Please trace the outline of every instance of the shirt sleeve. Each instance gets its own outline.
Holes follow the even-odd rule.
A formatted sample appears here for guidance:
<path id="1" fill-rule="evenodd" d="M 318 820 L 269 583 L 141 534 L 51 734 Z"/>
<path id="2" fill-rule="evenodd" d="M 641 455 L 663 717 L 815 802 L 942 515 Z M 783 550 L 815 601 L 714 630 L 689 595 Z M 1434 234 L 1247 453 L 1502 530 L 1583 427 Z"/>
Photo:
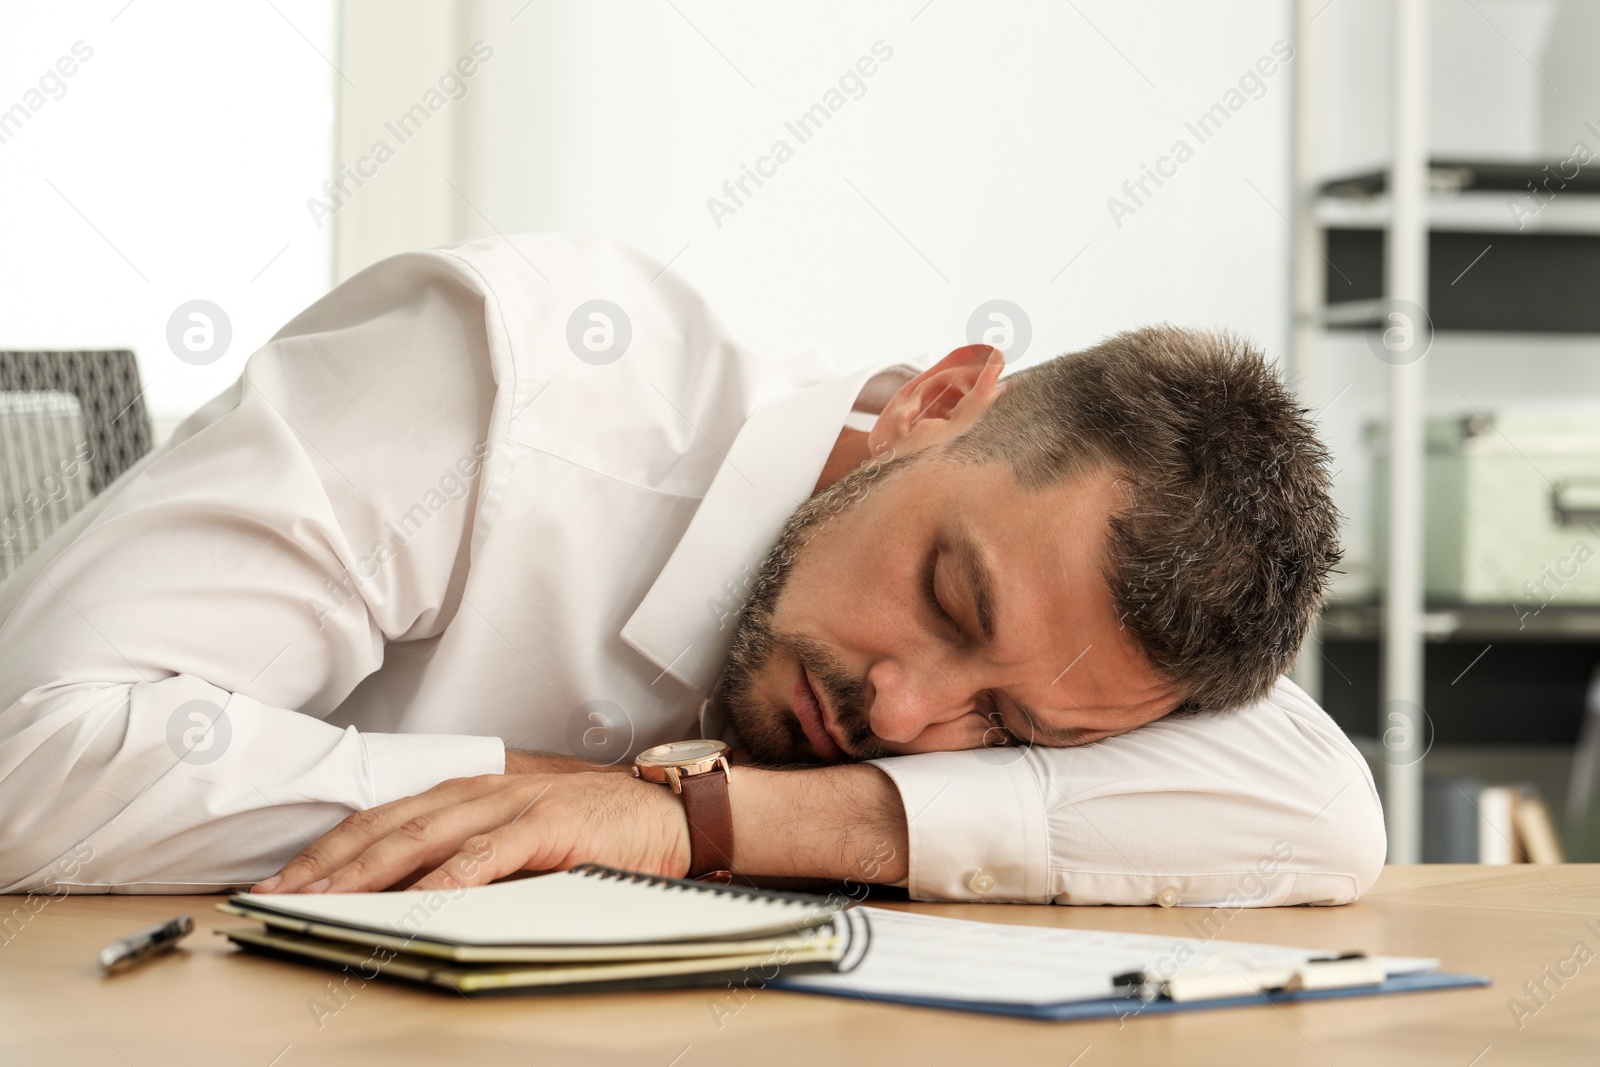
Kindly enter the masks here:
<path id="1" fill-rule="evenodd" d="M 1381 872 L 1387 845 L 1381 807 L 1367 763 L 1331 719 L 1292 682 L 1281 678 L 1270 695 L 1258 703 L 1222 715 L 1158 721 L 1117 737 L 1076 748 L 1011 748 L 922 754 L 874 761 L 896 783 L 906 810 L 910 851 L 907 887 L 913 899 L 1079 904 L 1182 904 L 1228 911 L 1239 907 L 1347 903 L 1366 890 Z"/>
<path id="2" fill-rule="evenodd" d="M 420 792 L 448 778 L 504 770 L 504 748 L 499 738 L 364 733 L 324 721 L 383 660 L 388 642 L 427 640 L 440 632 L 459 607 L 494 389 L 487 351 L 483 297 L 445 256 L 400 256 L 364 271 L 301 314 L 251 357 L 241 379 L 184 423 L 169 441 L 108 487 L 0 587 L 0 893 L 64 884 L 87 891 L 204 892 L 263 878 L 350 813 Z"/>

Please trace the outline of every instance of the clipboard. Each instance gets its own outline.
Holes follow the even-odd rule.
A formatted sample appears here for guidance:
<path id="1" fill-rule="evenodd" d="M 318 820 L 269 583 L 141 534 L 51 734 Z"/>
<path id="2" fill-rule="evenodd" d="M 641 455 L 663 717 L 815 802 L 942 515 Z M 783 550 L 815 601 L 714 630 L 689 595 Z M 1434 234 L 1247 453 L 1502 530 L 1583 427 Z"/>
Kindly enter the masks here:
<path id="1" fill-rule="evenodd" d="M 1147 1000 L 1132 994 L 1095 1000 L 1041 1004 L 1004 1003 L 862 992 L 845 989 L 807 988 L 796 983 L 779 980 L 774 986 L 831 996 L 994 1015 L 1052 1021 L 1070 1021 L 1100 1019 L 1125 1019 L 1203 1010 L 1220 1009 L 1489 986 L 1492 980 L 1474 975 L 1440 972 L 1426 972 L 1393 976 L 1373 985 L 1290 991 L 1259 991 L 1254 993 L 1177 1001 L 1165 997 Z"/>
<path id="2" fill-rule="evenodd" d="M 851 973 L 779 977 L 773 987 L 823 995 L 1042 1020 L 1121 1019 L 1178 1012 L 1488 986 L 1488 978 L 1437 971 L 1437 959 L 1375 956 L 1253 943 L 969 921 L 867 907 L 859 909 L 872 925 L 872 949 Z"/>

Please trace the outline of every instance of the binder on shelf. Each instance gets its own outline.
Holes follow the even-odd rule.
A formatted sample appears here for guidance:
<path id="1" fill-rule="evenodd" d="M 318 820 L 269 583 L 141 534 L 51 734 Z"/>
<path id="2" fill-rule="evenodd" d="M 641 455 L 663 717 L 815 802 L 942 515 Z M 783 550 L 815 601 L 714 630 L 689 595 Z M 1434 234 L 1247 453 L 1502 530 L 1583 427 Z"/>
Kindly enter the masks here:
<path id="1" fill-rule="evenodd" d="M 1537 863 L 1565 863 L 1565 852 L 1548 805 L 1538 789 L 1531 785 L 1485 785 L 1479 778 L 1442 776 L 1425 778 L 1423 862 L 1434 863 L 1475 863 L 1498 865 L 1526 862 Z"/>

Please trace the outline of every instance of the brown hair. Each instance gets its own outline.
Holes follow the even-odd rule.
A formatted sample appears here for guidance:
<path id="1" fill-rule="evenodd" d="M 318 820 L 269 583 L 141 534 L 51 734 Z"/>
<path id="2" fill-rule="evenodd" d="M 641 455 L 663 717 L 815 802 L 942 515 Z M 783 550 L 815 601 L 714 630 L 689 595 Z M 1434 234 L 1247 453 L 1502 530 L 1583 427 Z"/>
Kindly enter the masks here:
<path id="1" fill-rule="evenodd" d="M 1068 354 L 1016 372 L 977 423 L 947 446 L 944 454 L 963 463 L 1005 459 L 1025 490 L 1055 484 L 1087 470 L 1109 467 L 1118 473 L 1128 504 L 1110 517 L 1105 577 L 1118 612 L 1153 666 L 1184 698 L 1176 713 L 1216 712 L 1262 697 L 1291 665 L 1325 596 L 1328 573 L 1340 558 L 1337 512 L 1329 495 L 1328 455 L 1310 420 L 1258 349 L 1232 335 L 1160 325 L 1118 334 L 1082 352 Z"/>

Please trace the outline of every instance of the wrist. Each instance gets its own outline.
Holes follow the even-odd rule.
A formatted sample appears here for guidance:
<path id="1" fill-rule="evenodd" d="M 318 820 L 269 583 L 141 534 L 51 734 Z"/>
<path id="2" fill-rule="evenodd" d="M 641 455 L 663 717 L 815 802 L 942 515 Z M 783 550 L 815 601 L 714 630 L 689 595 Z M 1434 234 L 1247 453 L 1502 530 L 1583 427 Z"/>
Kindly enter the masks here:
<path id="1" fill-rule="evenodd" d="M 743 876 L 814 878 L 891 884 L 907 878 L 909 861 L 906 816 L 897 788 L 886 774 L 870 764 L 845 764 L 830 767 L 778 770 L 743 765 L 734 770 L 731 793 L 734 824 L 734 868 Z"/>
<path id="2" fill-rule="evenodd" d="M 660 827 L 663 836 L 658 839 L 664 850 L 664 856 L 659 873 L 668 877 L 683 878 L 688 876 L 692 861 L 690 837 L 687 815 L 679 795 L 674 793 L 668 785 L 633 779 L 624 787 L 636 791 L 642 805 L 653 813 L 644 824 Z"/>

